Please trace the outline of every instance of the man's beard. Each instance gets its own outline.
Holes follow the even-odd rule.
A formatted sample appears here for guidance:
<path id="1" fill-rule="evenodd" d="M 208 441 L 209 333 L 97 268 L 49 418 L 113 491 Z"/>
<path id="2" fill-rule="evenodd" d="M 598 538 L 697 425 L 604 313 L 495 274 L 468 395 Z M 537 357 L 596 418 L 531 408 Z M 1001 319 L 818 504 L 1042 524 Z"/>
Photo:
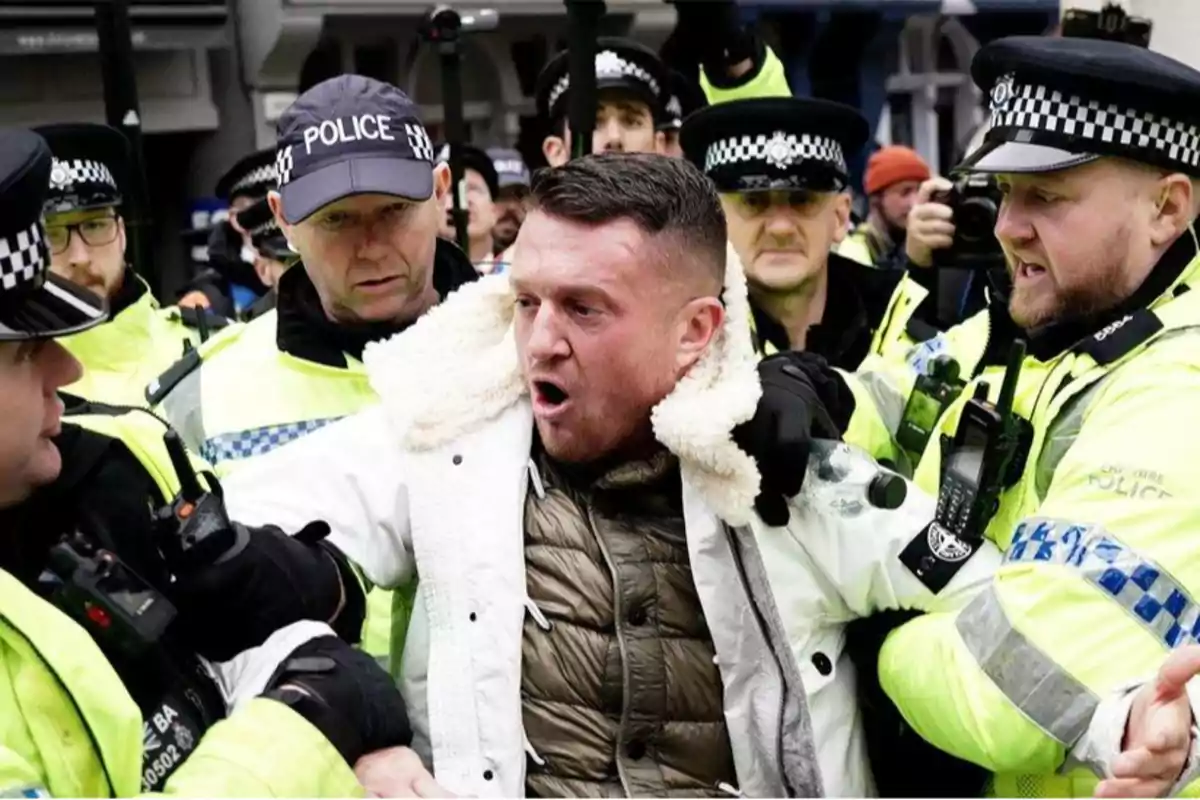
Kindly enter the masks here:
<path id="1" fill-rule="evenodd" d="M 1121 272 L 1118 268 L 1079 287 L 1065 290 L 1056 285 L 1054 297 L 1049 305 L 1037 304 L 1034 309 L 1024 308 L 1032 314 L 1023 314 L 1020 306 L 1025 305 L 1022 290 L 1013 287 L 1009 300 L 1009 314 L 1019 327 L 1029 330 L 1070 322 L 1083 321 L 1096 317 L 1118 306 L 1125 298 L 1122 288 Z"/>

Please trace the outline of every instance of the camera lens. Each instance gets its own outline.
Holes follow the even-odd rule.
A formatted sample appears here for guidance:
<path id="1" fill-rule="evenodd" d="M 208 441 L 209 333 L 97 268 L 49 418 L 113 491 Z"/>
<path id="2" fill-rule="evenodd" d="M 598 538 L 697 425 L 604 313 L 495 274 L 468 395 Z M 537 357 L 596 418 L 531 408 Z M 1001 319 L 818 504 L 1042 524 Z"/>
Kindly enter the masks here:
<path id="1" fill-rule="evenodd" d="M 976 243 L 992 239 L 997 218 L 998 208 L 991 199 L 983 197 L 973 197 L 964 200 L 955 213 L 956 234 L 963 242 Z"/>

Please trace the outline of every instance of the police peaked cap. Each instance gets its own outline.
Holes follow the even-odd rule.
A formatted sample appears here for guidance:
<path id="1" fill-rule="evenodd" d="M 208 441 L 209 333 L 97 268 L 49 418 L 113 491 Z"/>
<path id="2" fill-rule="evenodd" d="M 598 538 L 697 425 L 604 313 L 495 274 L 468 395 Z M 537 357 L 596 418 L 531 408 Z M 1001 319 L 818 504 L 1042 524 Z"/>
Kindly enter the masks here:
<path id="1" fill-rule="evenodd" d="M 43 211 L 49 191 L 54 161 L 46 141 L 36 133 L 22 129 L 0 129 L 0 341 L 9 341 L 48 338 L 80 332 L 103 322 L 108 317 L 103 299 L 49 272 L 50 256 L 42 221 Z"/>
<path id="2" fill-rule="evenodd" d="M 234 215 L 239 226 L 250 236 L 252 245 L 262 254 L 276 260 L 287 260 L 298 257 L 289 247 L 286 237 L 281 230 L 266 198 L 261 198 Z"/>
<path id="3" fill-rule="evenodd" d="M 975 83 L 990 95 L 991 120 L 982 145 L 965 160 L 959 169 L 983 172 L 1048 172 L 1088 162 L 1102 156 L 1117 156 L 1200 178 L 1200 72 L 1157 52 L 1121 42 L 1080 38 L 1010 37 L 993 42 L 978 51 L 970 69 Z"/>
<path id="4" fill-rule="evenodd" d="M 256 199 L 266 196 L 269 191 L 277 188 L 276 152 L 274 147 L 252 153 L 239 160 L 218 180 L 215 189 L 217 197 L 229 203 L 236 197 L 244 196 Z"/>
<path id="5" fill-rule="evenodd" d="M 684 155 L 708 176 L 722 192 L 798 189 L 816 191 L 837 191 L 845 188 L 849 179 L 847 162 L 859 152 L 869 137 L 869 124 L 856 109 L 830 101 L 784 97 L 773 97 L 731 101 L 708 106 L 685 119 L 679 136 Z"/>
<path id="6" fill-rule="evenodd" d="M 48 144 L 53 157 L 45 208 L 46 214 L 61 213 L 120 205 L 131 174 L 132 159 L 129 142 L 121 132 L 107 125 L 88 123 L 65 123 L 42 126 L 34 129 Z"/>
<path id="7" fill-rule="evenodd" d="M 656 120 L 661 118 L 669 87 L 669 75 L 662 61 L 654 51 L 634 41 L 617 37 L 599 37 L 596 42 L 595 67 L 597 92 L 608 89 L 623 89 L 640 98 L 649 106 Z M 554 120 L 566 115 L 568 106 L 566 100 L 570 86 L 568 51 L 564 50 L 553 57 L 538 75 L 535 95 L 538 113 L 544 118 Z"/>
<path id="8" fill-rule="evenodd" d="M 663 99 L 664 105 L 663 118 L 658 127 L 661 131 L 681 128 L 683 119 L 708 105 L 707 98 L 699 84 L 677 70 L 669 70 L 669 88 Z"/>
<path id="9" fill-rule="evenodd" d="M 463 170 L 470 169 L 476 172 L 484 179 L 493 200 L 497 199 L 499 192 L 499 176 L 492 158 L 483 150 L 468 144 L 458 145 Z M 449 164 L 449 144 L 442 144 L 438 149 L 437 161 Z"/>

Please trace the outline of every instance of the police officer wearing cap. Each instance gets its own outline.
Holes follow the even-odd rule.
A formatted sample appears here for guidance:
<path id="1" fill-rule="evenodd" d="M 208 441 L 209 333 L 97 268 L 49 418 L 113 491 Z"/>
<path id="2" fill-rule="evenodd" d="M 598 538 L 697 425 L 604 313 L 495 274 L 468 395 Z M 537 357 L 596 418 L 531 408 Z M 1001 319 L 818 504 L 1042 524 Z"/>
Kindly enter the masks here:
<path id="1" fill-rule="evenodd" d="M 702 89 L 692 80 L 673 68 L 669 73 L 669 91 L 664 96 L 664 109 L 659 129 L 664 135 L 663 154 L 675 157 L 683 157 L 684 153 L 680 144 L 679 135 L 684 118 L 707 105 L 707 100 Z"/>
<path id="2" fill-rule="evenodd" d="M 492 232 L 495 243 L 495 252 L 501 261 L 508 261 L 503 255 L 515 240 L 525 216 L 524 202 L 529 192 L 531 181 L 530 171 L 519 151 L 509 148 L 489 148 L 486 152 L 493 162 L 497 174 L 499 194 L 494 199 L 498 218 Z"/>
<path id="3" fill-rule="evenodd" d="M 361 620 L 362 596 L 338 551 L 316 543 L 320 531 L 306 543 L 270 528 L 240 529 L 223 562 L 172 560 L 167 543 L 184 530 L 153 514 L 174 497 L 180 485 L 162 441 L 164 426 L 144 411 L 65 417 L 55 391 L 77 380 L 82 367 L 58 340 L 105 324 L 103 300 L 50 271 L 51 246 L 41 219 L 55 163 L 44 140 L 31 131 L 0 130 L 0 467 L 0 679 L 0 796 L 133 796 L 145 791 L 200 795 L 347 796 L 360 791 L 352 767 L 369 752 L 409 742 L 403 704 L 386 674 L 322 623 L 299 620 Z M 241 653 L 242 674 L 213 666 Z"/>
<path id="4" fill-rule="evenodd" d="M 435 151 L 413 102 L 396 87 L 363 76 L 345 75 L 319 83 L 300 96 L 278 121 L 278 190 L 269 194 L 270 208 L 299 261 L 280 278 L 275 309 L 187 355 L 148 387 L 147 398 L 177 428 L 187 444 L 222 476 L 331 422 L 378 401 L 361 362 L 366 345 L 403 331 L 442 297 L 479 275 L 458 247 L 438 238 L 450 182 L 449 165 L 434 163 Z M 389 600 L 375 593 L 365 645 L 374 655 L 387 656 Z M 246 391 L 252 390 L 254 402 L 246 402 Z"/>
<path id="5" fill-rule="evenodd" d="M 298 255 L 289 248 L 287 240 L 280 229 L 268 202 L 265 196 L 232 215 L 232 225 L 249 236 L 255 259 L 253 266 L 257 280 L 265 289 L 264 293 L 242 314 L 247 321 L 254 319 L 275 308 L 277 299 L 276 288 L 284 272 L 297 261 Z"/>
<path id="6" fill-rule="evenodd" d="M 485 151 L 470 145 L 460 145 L 463 170 L 463 188 L 461 192 L 468 215 L 468 256 L 479 272 L 484 274 L 503 269 L 503 264 L 497 263 L 493 233 L 497 217 L 495 200 L 499 193 L 499 177 L 491 157 Z M 452 215 L 452 196 L 448 192 L 443 201 L 445 212 L 439 234 L 444 239 L 454 242 L 457 235 Z M 443 145 L 438 150 L 438 163 L 449 163 L 449 145 Z"/>
<path id="7" fill-rule="evenodd" d="M 110 307 L 109 322 L 63 339 L 62 344 L 86 367 L 83 376 L 64 391 L 82 399 L 121 405 L 145 404 L 140 387 L 177 360 L 188 349 L 228 323 L 221 317 L 173 307 L 162 309 L 143 280 L 125 262 L 126 233 L 121 211 L 122 189 L 130 168 L 128 144 L 121 132 L 104 125 L 75 123 L 44 126 L 38 129 L 54 155 L 45 210 L 47 242 L 51 256 L 51 271 L 103 297 Z"/>
<path id="8" fill-rule="evenodd" d="M 206 229 L 189 232 L 191 239 L 206 245 L 207 263 L 191 281 L 178 302 L 182 306 L 209 308 L 228 317 L 241 319 L 249 316 L 249 307 L 267 294 L 270 287 L 258 280 L 255 264 L 257 257 L 249 237 L 226 216 Z M 227 204 L 230 218 L 264 198 L 277 184 L 274 147 L 245 155 L 219 178 L 215 187 L 215 195 Z"/>
<path id="9" fill-rule="evenodd" d="M 663 63 L 652 50 L 634 41 L 615 37 L 598 37 L 596 44 L 595 67 L 597 98 L 596 124 L 591 152 L 663 152 L 664 136 L 657 128 L 663 117 L 668 77 Z M 549 61 L 537 77 L 536 102 L 539 116 L 550 123 L 551 133 L 543 141 L 543 153 L 550 166 L 560 166 L 569 160 L 571 151 L 567 98 L 570 88 L 568 53 L 565 49 Z"/>
<path id="10" fill-rule="evenodd" d="M 1012 468 L 999 476 L 1002 492 L 965 538 L 945 526 L 908 546 L 923 580 L 939 580 L 971 556 L 973 536 L 985 536 L 1008 552 L 990 587 L 963 611 L 928 615 L 891 633 L 880 655 L 880 682 L 913 728 L 937 747 L 993 771 L 990 790 L 1001 797 L 1087 795 L 1097 789 L 1092 752 L 1063 763 L 1081 731 L 1079 719 L 1105 697 L 1124 696 L 1132 708 L 1128 721 L 1164 718 L 1181 703 L 1184 725 L 1191 724 L 1186 694 L 1171 689 L 1123 694 L 1125 685 L 1158 667 L 1164 655 L 1196 641 L 1200 578 L 1191 538 L 1200 518 L 1196 453 L 1200 429 L 1191 423 L 1200 397 L 1200 295 L 1194 290 L 1200 273 L 1195 221 L 1200 205 L 1200 73 L 1163 55 L 1125 44 L 1098 40 L 1015 37 L 992 42 L 975 56 L 971 76 L 991 100 L 991 125 L 981 147 L 967 157 L 961 168 L 995 175 L 1004 197 L 995 228 L 1013 280 L 1007 309 L 1029 345 L 1017 377 L 1003 371 L 983 385 L 975 379 L 941 415 L 915 480 L 953 506 L 948 486 L 968 490 L 1003 442 L 1019 441 Z M 1002 379 L 1015 379 L 1010 429 L 1027 429 L 1024 438 L 995 440 L 978 390 L 995 408 Z M 1099 790 L 1109 795 L 1152 796 L 1175 792 L 1192 777 L 1174 767 L 1146 789 L 1108 780 Z M 904 392 L 877 372 L 868 383 L 883 409 Z M 1146 741 L 1126 733 L 1126 746 L 1143 747 Z M 1140 763 L 1161 763 L 1160 755 L 1143 752 Z"/>
<path id="11" fill-rule="evenodd" d="M 872 270 L 831 251 L 845 235 L 850 211 L 847 162 L 864 144 L 868 134 L 867 123 L 856 110 L 827 101 L 790 98 L 765 98 L 724 102 L 699 111 L 685 120 L 680 137 L 686 156 L 703 169 L 719 189 L 728 224 L 730 244 L 742 262 L 750 287 L 759 352 L 803 350 L 823 356 L 832 366 L 854 370 L 870 350 L 899 277 Z"/>

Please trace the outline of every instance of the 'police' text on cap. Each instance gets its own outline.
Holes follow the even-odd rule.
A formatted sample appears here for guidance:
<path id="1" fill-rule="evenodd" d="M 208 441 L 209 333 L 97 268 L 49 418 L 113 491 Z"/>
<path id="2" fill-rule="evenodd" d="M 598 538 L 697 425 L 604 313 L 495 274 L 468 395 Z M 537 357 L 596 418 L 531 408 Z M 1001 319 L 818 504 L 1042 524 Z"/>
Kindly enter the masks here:
<path id="1" fill-rule="evenodd" d="M 433 193 L 433 146 L 419 116 L 417 107 L 398 87 L 358 75 L 343 75 L 315 85 L 296 100 L 280 119 L 277 126 L 276 172 L 283 205 L 283 217 L 294 225 L 323 207 L 344 198 L 360 194 L 386 194 L 416 201 L 428 199 Z"/>

